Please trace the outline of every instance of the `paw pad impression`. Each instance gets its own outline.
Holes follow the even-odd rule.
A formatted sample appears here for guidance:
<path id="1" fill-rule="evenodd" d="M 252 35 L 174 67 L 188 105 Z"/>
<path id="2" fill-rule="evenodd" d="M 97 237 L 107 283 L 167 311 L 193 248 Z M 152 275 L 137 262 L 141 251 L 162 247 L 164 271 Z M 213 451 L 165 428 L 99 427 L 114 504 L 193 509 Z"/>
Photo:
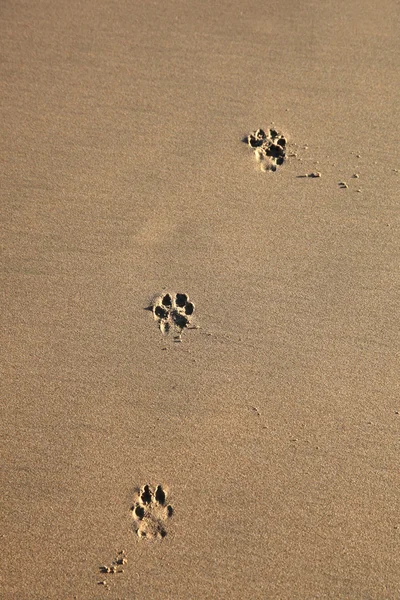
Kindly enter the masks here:
<path id="1" fill-rule="evenodd" d="M 261 162 L 261 168 L 264 170 L 276 171 L 277 167 L 283 164 L 286 158 L 286 152 L 287 140 L 285 136 L 274 129 L 270 129 L 266 132 L 262 129 L 257 129 L 257 130 L 249 134 L 246 139 L 247 143 L 254 151 L 255 156 L 258 162 Z"/>
<path id="2" fill-rule="evenodd" d="M 168 333 L 172 328 L 180 335 L 184 329 L 190 325 L 192 316 L 194 312 L 195 308 L 194 304 L 189 300 L 189 296 L 184 293 L 178 293 L 174 294 L 166 293 L 155 299 L 152 308 L 154 319 L 158 321 L 160 329 L 163 333 Z"/>
<path id="3" fill-rule="evenodd" d="M 134 530 L 140 538 L 152 539 L 163 538 L 167 535 L 166 526 L 166 522 L 173 514 L 173 508 L 167 501 L 167 493 L 161 485 L 157 485 L 155 489 L 149 484 L 145 484 L 138 492 L 131 510 L 134 523 Z"/>

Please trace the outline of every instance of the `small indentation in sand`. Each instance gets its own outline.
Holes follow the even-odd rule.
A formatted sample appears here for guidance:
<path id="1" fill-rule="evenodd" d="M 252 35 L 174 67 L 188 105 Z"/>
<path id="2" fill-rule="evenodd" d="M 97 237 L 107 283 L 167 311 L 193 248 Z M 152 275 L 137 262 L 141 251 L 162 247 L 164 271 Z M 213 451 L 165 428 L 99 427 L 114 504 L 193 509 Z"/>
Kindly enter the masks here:
<path id="1" fill-rule="evenodd" d="M 302 175 L 298 175 L 297 178 L 321 178 L 322 176 L 320 172 L 318 171 L 314 172 L 313 172 L 306 174 Z"/>
<path id="2" fill-rule="evenodd" d="M 127 559 L 125 550 L 120 550 L 113 560 L 110 565 L 101 565 L 99 568 L 100 573 L 105 574 L 119 574 L 124 572 L 123 566 L 127 563 Z M 108 580 L 98 581 L 99 584 L 108 586 Z"/>

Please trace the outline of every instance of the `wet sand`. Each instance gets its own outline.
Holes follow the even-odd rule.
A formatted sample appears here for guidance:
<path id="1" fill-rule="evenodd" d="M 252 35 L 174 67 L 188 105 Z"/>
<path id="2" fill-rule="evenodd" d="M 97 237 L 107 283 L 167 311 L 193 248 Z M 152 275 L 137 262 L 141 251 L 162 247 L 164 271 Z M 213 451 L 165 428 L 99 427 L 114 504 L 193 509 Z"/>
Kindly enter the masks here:
<path id="1" fill-rule="evenodd" d="M 295 600 L 321 599 L 378 600 L 400 598 L 399 349 L 399 96 L 399 9 L 395 1 L 213 2 L 5 1 L 0 9 L 2 145 L 2 417 L 1 598 L 5 600 L 133 598 Z M 191 328 L 184 328 L 180 341 L 162 333 L 148 306 L 156 294 L 188 294 L 195 305 Z M 282 130 L 288 141 L 286 161 L 274 172 L 262 171 L 244 137 L 258 128 Z M 101 566 L 112 567 L 123 555 L 123 573 L 101 573 Z M 151 502 L 140 496 L 148 483 Z M 161 484 L 165 499 L 153 496 Z"/>

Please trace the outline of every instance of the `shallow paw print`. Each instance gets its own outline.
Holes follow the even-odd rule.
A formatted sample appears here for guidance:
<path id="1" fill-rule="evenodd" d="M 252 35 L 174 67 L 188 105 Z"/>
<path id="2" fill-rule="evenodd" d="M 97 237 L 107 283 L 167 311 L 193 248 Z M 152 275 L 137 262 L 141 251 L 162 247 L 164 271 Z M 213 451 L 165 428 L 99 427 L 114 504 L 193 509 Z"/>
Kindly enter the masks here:
<path id="1" fill-rule="evenodd" d="M 163 538 L 167 536 L 166 524 L 168 520 L 173 514 L 173 508 L 167 501 L 167 493 L 160 484 L 154 490 L 151 485 L 146 484 L 139 491 L 136 496 L 135 502 L 131 508 L 132 518 L 134 522 L 133 528 L 139 538 L 152 539 Z"/>
<path id="2" fill-rule="evenodd" d="M 244 139 L 254 151 L 256 159 L 261 165 L 261 169 L 265 171 L 276 171 L 277 167 L 283 164 L 286 158 L 286 152 L 287 140 L 285 136 L 274 129 L 270 129 L 266 131 L 259 129 L 251 133 Z"/>
<path id="3" fill-rule="evenodd" d="M 169 292 L 157 297 L 152 306 L 152 309 L 154 318 L 159 324 L 160 329 L 163 334 L 166 334 L 172 330 L 176 333 L 179 339 L 184 329 L 189 327 L 195 308 L 194 304 L 189 299 L 189 295 L 182 293 L 170 294 Z"/>

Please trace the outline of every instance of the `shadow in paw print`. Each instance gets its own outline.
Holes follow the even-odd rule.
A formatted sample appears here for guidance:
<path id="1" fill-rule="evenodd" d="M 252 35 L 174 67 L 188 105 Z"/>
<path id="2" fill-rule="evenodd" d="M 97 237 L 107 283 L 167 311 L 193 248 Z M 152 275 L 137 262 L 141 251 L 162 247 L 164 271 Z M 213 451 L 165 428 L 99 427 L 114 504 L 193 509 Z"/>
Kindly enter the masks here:
<path id="1" fill-rule="evenodd" d="M 262 170 L 276 171 L 277 167 L 283 164 L 286 158 L 286 150 L 287 140 L 283 135 L 274 129 L 269 129 L 266 133 L 263 129 L 259 129 L 246 136 L 243 141 L 247 143 L 254 151 L 255 156 L 258 162 L 260 162 Z"/>
<path id="2" fill-rule="evenodd" d="M 156 486 L 155 491 L 150 484 L 145 484 L 136 494 L 134 503 L 131 508 L 132 518 L 134 522 L 133 528 L 139 538 L 152 539 L 163 538 L 167 535 L 166 524 L 167 520 L 173 516 L 173 508 L 167 501 L 167 493 L 161 485 Z"/>
<path id="3" fill-rule="evenodd" d="M 171 308 L 172 306 L 172 299 L 170 295 L 171 294 L 165 294 L 162 299 L 162 303 L 164 307 Z"/>
<path id="4" fill-rule="evenodd" d="M 191 318 L 194 314 L 195 306 L 189 299 L 189 295 L 182 293 L 178 293 L 174 294 L 166 293 L 156 299 L 151 307 L 154 318 L 158 323 L 161 331 L 165 334 L 172 330 L 176 333 L 176 340 L 180 341 L 183 330 L 191 324 Z"/>

